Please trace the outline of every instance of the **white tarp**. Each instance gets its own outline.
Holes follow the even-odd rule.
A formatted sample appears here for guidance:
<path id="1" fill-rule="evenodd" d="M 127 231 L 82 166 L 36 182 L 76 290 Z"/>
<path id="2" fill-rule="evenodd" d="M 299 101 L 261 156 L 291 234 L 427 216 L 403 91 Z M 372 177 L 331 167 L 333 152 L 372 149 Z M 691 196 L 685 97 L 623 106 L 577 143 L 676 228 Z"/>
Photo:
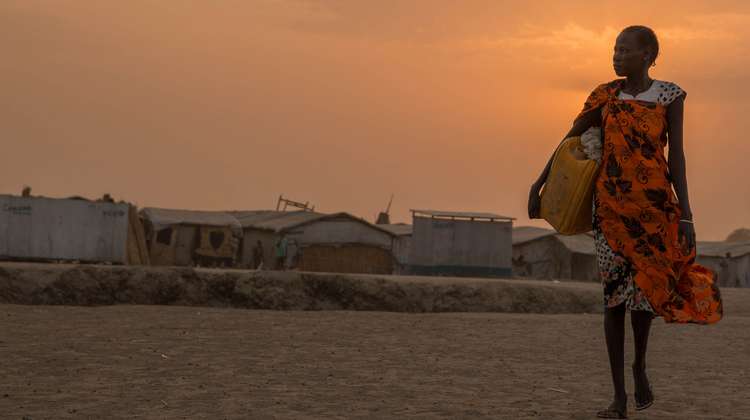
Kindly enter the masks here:
<path id="1" fill-rule="evenodd" d="M 38 197 L 22 197 L 6 195 L 0 195 L 0 257 L 23 259 L 52 259 L 102 262 L 127 263 L 128 204 L 120 204 L 72 199 L 58 199 Z"/>

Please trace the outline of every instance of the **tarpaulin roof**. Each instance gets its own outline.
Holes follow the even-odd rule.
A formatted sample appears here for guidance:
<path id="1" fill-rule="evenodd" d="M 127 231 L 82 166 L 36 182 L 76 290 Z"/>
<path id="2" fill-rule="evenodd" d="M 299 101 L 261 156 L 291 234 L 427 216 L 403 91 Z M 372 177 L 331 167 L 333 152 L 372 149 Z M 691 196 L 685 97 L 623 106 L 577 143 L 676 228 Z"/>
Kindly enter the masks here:
<path id="1" fill-rule="evenodd" d="M 514 245 L 523 243 L 542 237 L 550 235 L 554 235 L 556 232 L 551 229 L 537 227 L 531 226 L 519 226 L 513 228 L 512 233 L 512 242 Z"/>
<path id="2" fill-rule="evenodd" d="M 170 209 L 148 207 L 143 209 L 139 212 L 146 220 L 150 221 L 156 230 L 173 225 L 191 225 L 206 226 L 229 227 L 234 231 L 238 231 L 241 233 L 242 228 L 238 220 L 233 216 L 225 212 L 217 211 L 204 211 L 192 210 Z"/>
<path id="3" fill-rule="evenodd" d="M 537 240 L 546 237 L 551 236 L 572 252 L 581 254 L 592 255 L 596 254 L 594 237 L 586 233 L 574 235 L 563 235 L 556 232 L 555 230 L 530 226 L 521 226 L 513 229 L 512 236 L 512 245 L 518 245 Z"/>
<path id="4" fill-rule="evenodd" d="M 256 211 L 229 211 L 228 213 L 236 218 L 243 228 L 252 228 L 265 230 L 280 231 L 287 229 L 315 220 L 323 218 L 327 214 L 307 211 L 286 211 L 264 210 L 258 210 Z"/>
<path id="5" fill-rule="evenodd" d="M 236 218 L 240 223 L 243 229 L 249 228 L 281 232 L 320 220 L 339 218 L 347 218 L 358 222 L 391 235 L 394 234 L 388 230 L 345 212 L 327 214 L 301 210 L 294 211 L 256 210 L 254 211 L 228 211 L 227 213 Z"/>
<path id="6" fill-rule="evenodd" d="M 387 230 L 393 234 L 397 236 L 412 235 L 413 233 L 413 226 L 409 224 L 401 223 L 395 224 L 377 224 L 376 226 L 383 229 Z"/>
<path id="7" fill-rule="evenodd" d="M 581 254 L 592 255 L 596 255 L 595 244 L 594 238 L 586 234 L 570 235 L 564 235 L 558 234 L 555 238 L 565 245 L 566 248 L 573 252 Z"/>

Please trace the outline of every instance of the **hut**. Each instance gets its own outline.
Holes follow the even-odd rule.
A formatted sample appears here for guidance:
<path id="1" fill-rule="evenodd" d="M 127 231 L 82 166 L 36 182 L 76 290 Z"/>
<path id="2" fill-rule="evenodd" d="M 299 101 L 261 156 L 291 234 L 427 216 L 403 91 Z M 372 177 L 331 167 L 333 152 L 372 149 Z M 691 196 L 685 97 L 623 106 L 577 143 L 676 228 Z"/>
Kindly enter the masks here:
<path id="1" fill-rule="evenodd" d="M 142 209 L 140 213 L 144 225 L 152 265 L 197 266 L 233 266 L 236 262 L 238 246 L 242 235 L 242 230 L 238 221 L 233 217 L 225 212 L 213 211 L 201 211 L 155 208 L 150 207 Z"/>
<path id="2" fill-rule="evenodd" d="M 408 274 L 408 269 L 409 261 L 408 261 L 411 245 L 413 233 L 413 226 L 405 223 L 396 223 L 394 224 L 377 224 L 377 226 L 390 232 L 394 236 L 393 241 L 392 250 L 395 260 L 394 274 Z"/>
<path id="3" fill-rule="evenodd" d="M 388 231 L 347 213 L 326 214 L 309 211 L 235 211 L 227 212 L 238 220 L 243 230 L 243 240 L 240 263 L 244 267 L 257 267 L 257 262 L 253 261 L 254 249 L 259 242 L 263 250 L 263 266 L 268 268 L 295 268 L 304 271 L 391 274 L 394 268 L 394 258 L 392 252 L 393 235 Z M 280 267 L 275 259 L 275 243 L 283 238 L 288 246 L 285 258 Z"/>
<path id="4" fill-rule="evenodd" d="M 128 203 L 116 203 L 109 201 L 93 201 L 78 197 L 65 199 L 29 196 L 0 195 L 0 258 L 8 260 L 41 261 L 73 261 L 93 263 L 106 263 L 148 265 L 149 261 L 143 228 L 137 216 L 136 208 Z"/>
<path id="5" fill-rule="evenodd" d="M 512 251 L 511 235 L 513 218 L 490 213 L 461 212 L 430 210 L 416 210 L 412 209 L 413 231 L 408 261 L 409 273 L 419 275 L 440 275 L 470 277 L 510 277 L 512 273 L 511 259 Z"/>
<path id="6" fill-rule="evenodd" d="M 750 241 L 740 242 L 710 241 L 698 241 L 696 245 L 696 262 L 704 265 L 712 269 L 717 273 L 720 287 L 750 287 Z"/>
<path id="7" fill-rule="evenodd" d="M 515 276 L 543 279 L 565 279 L 583 281 L 599 281 L 599 274 L 593 235 L 588 233 L 576 235 L 562 235 L 553 230 L 528 226 L 513 228 L 513 272 Z"/>
<path id="8" fill-rule="evenodd" d="M 229 211 L 228 214 L 232 215 L 240 224 L 243 234 L 238 265 L 245 268 L 254 268 L 261 267 L 271 269 L 276 268 L 275 253 L 275 243 L 282 237 L 281 233 L 286 228 L 317 219 L 324 214 L 311 211 L 289 211 L 267 210 L 253 210 L 249 211 Z M 255 261 L 255 254 L 254 250 L 259 243 L 262 250 L 262 261 Z M 292 258 L 291 256 L 289 263 L 293 263 Z"/>

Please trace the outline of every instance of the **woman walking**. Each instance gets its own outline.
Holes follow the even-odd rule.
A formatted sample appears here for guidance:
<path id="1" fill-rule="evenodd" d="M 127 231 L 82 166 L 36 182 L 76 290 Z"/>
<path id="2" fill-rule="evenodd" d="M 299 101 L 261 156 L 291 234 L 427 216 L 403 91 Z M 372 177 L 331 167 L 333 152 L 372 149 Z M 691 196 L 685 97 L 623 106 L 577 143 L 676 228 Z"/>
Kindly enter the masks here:
<path id="1" fill-rule="evenodd" d="M 614 400 L 608 408 L 596 413 L 600 418 L 627 418 L 627 396 L 624 384 L 624 324 L 626 309 L 630 310 L 634 339 L 635 354 L 633 366 L 635 409 L 641 410 L 649 407 L 655 400 L 646 372 L 646 351 L 651 321 L 654 316 L 662 316 L 665 322 L 711 324 L 721 320 L 723 310 L 715 273 L 696 263 L 695 235 L 688 194 L 683 146 L 683 112 L 686 93 L 674 83 L 650 79 L 649 70 L 654 65 L 659 51 L 657 36 L 645 26 L 632 26 L 623 30 L 617 38 L 614 50 L 613 64 L 616 74 L 622 78 L 599 86 L 591 93 L 566 138 L 580 135 L 591 127 L 601 127 L 603 144 L 600 170 L 594 188 L 592 227 L 595 235 L 597 257 L 604 290 L 604 328 L 614 390 Z M 530 190 L 528 209 L 530 218 L 539 218 L 541 188 L 546 180 L 552 163 L 552 158 Z M 668 160 L 664 153 L 664 147 L 669 144 Z"/>

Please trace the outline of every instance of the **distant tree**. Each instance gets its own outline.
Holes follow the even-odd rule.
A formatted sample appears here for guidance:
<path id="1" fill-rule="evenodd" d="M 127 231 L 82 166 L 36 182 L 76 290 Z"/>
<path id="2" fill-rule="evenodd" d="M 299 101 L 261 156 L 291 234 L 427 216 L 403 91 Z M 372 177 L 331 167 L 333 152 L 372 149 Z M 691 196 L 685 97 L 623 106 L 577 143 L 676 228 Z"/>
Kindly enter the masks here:
<path id="1" fill-rule="evenodd" d="M 739 228 L 730 233 L 726 239 L 727 242 L 750 242 L 750 229 L 746 228 Z"/>

